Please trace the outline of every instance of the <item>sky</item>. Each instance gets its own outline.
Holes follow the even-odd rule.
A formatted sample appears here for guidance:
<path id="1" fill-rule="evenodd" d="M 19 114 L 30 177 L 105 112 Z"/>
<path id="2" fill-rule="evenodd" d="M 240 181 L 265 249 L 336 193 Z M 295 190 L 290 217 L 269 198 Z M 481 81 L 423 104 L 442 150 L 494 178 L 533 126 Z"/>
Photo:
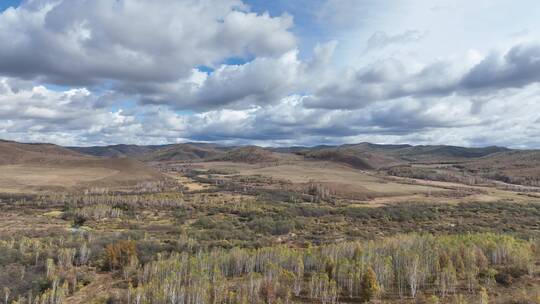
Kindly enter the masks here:
<path id="1" fill-rule="evenodd" d="M 192 0 L 170 1 L 126 0 L 0 0 L 0 138 L 25 142 L 49 142 L 62 145 L 161 144 L 200 141 L 228 144 L 253 144 L 265 146 L 336 144 L 365 142 L 483 146 L 495 145 L 516 148 L 540 148 L 540 1 L 532 0 L 272 0 Z"/>

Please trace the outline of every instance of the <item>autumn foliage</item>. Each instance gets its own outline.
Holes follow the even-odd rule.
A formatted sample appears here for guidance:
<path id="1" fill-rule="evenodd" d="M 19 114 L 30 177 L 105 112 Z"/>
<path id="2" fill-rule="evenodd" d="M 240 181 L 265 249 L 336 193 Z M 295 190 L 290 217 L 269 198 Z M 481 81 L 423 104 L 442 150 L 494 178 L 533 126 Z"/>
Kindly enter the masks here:
<path id="1" fill-rule="evenodd" d="M 104 260 L 104 267 L 113 270 L 117 269 L 121 269 L 131 264 L 136 261 L 137 257 L 136 243 L 133 241 L 126 241 L 122 240 L 108 245 L 105 247 Z"/>
<path id="2" fill-rule="evenodd" d="M 362 278 L 361 285 L 361 294 L 360 294 L 362 302 L 368 302 L 374 298 L 380 292 L 380 288 L 374 270 L 370 267 L 369 267 L 364 274 Z"/>

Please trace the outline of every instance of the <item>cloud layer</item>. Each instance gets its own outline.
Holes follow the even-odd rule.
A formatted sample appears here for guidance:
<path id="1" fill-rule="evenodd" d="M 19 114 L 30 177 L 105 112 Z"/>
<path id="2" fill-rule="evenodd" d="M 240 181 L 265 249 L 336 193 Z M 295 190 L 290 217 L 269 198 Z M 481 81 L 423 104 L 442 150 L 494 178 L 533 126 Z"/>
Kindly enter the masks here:
<path id="1" fill-rule="evenodd" d="M 134 84 L 138 82 L 161 82 L 174 81 L 189 74 L 194 67 L 202 65 L 213 66 L 230 57 L 281 55 L 295 47 L 295 37 L 287 30 L 293 25 L 291 16 L 271 17 L 267 14 L 259 15 L 246 11 L 243 2 L 236 0 L 211 1 L 207 0 L 167 1 L 160 3 L 136 0 L 109 1 L 105 0 L 89 0 L 57 1 L 40 0 L 27 2 L 18 8 L 5 10 L 0 19 L 0 40 L 3 46 L 0 50 L 0 72 L 13 76 L 28 77 L 37 77 L 41 80 L 59 84 L 74 84 L 87 85 L 109 80 Z"/>
<path id="2" fill-rule="evenodd" d="M 25 141 L 46 141 L 69 145 L 127 143 L 150 144 L 189 141 L 209 141 L 271 145 L 311 144 L 368 141 L 392 143 L 403 142 L 430 144 L 488 145 L 495 144 L 517 147 L 540 147 L 537 141 L 540 106 L 540 41 L 527 37 L 518 39 L 513 35 L 503 44 L 481 51 L 471 48 L 465 52 L 450 52 L 446 55 L 424 56 L 416 52 L 417 48 L 429 46 L 438 28 L 418 28 L 395 33 L 374 26 L 357 37 L 365 37 L 352 54 L 343 61 L 343 46 L 351 44 L 337 34 L 334 41 L 321 41 L 312 49 L 304 49 L 299 31 L 296 27 L 294 11 L 276 15 L 251 11 L 250 3 L 237 0 L 212 1 L 203 0 L 153 2 L 137 0 L 32 0 L 0 13 L 0 137 Z M 357 36 L 332 16 L 313 11 L 313 17 L 328 26 L 326 32 L 347 33 L 348 38 Z M 348 1 L 321 1 L 315 6 L 344 14 Z M 368 20 L 382 13 L 375 11 L 361 15 Z M 379 5 L 361 4 L 362 9 L 377 10 Z"/>

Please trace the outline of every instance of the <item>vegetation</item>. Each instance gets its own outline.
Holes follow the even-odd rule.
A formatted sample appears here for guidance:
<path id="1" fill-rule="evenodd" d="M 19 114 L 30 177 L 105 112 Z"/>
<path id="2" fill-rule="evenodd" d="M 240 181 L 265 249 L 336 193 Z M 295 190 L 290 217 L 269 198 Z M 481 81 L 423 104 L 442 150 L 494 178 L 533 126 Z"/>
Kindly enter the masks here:
<path id="1" fill-rule="evenodd" d="M 71 236 L 67 239 L 51 240 L 23 239 L 0 242 L 4 264 L 21 263 L 18 277 L 24 277 L 29 272 L 38 277 L 35 298 L 38 303 L 59 303 L 89 282 L 79 275 L 82 268 L 101 265 L 120 276 L 130 285 L 122 296 L 123 302 L 140 303 L 270 303 L 312 300 L 322 303 L 336 303 L 340 301 L 369 301 L 378 296 L 394 298 L 416 298 L 419 293 L 431 294 L 443 299 L 459 294 L 472 298 L 487 299 L 486 289 L 497 283 L 496 274 L 510 271 L 516 280 L 533 274 L 538 257 L 534 242 L 496 234 L 471 234 L 458 236 L 401 235 L 377 241 L 353 242 L 315 247 L 299 248 L 277 246 L 254 249 L 235 248 L 230 250 L 216 249 L 209 250 L 160 252 L 155 258 L 145 263 L 139 262 L 137 248 L 144 248 L 144 242 L 122 240 L 105 245 L 101 254 L 92 252 L 101 241 L 88 236 Z M 25 293 L 25 287 L 4 293 L 10 299 L 12 294 L 20 301 L 35 297 L 30 293 Z"/>
<path id="2" fill-rule="evenodd" d="M 375 299 L 426 299 L 447 302 L 455 296 L 477 301 L 486 298 L 488 290 L 501 287 L 514 288 L 538 273 L 535 264 L 539 259 L 534 231 L 538 226 L 539 204 L 484 203 L 452 205 L 405 204 L 374 208 L 314 203 L 297 203 L 275 202 L 250 197 L 208 193 L 190 194 L 106 194 L 2 198 L 2 208 L 8 213 L 26 209 L 23 219 L 34 220 L 39 213 L 54 217 L 59 225 L 66 223 L 75 228 L 70 231 L 54 229 L 54 225 L 36 234 L 23 229 L 15 235 L 3 235 L 0 247 L 1 284 L 8 286 L 4 293 L 8 301 L 38 299 L 39 303 L 64 303 L 92 281 L 102 270 L 123 282 L 107 299 L 133 303 L 168 303 L 172 296 L 179 303 L 289 303 L 301 301 L 328 303 L 369 301 Z M 401 234 L 409 224 L 413 231 L 425 227 L 426 234 Z M 73 226 L 73 217 L 81 216 L 86 219 L 81 225 Z M 335 242 L 338 238 L 364 241 Z M 444 223 L 460 223 L 461 227 L 453 227 Z M 368 233 L 356 233 L 362 227 Z M 510 215 L 516 221 L 505 221 Z M 389 236 L 380 238 L 381 232 Z"/>
<path id="3" fill-rule="evenodd" d="M 0 194 L 0 300 L 4 303 L 58 304 L 63 303 L 347 303 L 540 303 L 540 204 L 535 189 L 501 184 L 473 174 L 465 168 L 458 169 L 450 164 L 400 166 L 366 173 L 340 165 L 334 176 L 344 175 L 337 182 L 320 179 L 309 170 L 319 164 L 309 159 L 307 168 L 295 165 L 294 170 L 303 170 L 289 180 L 269 173 L 282 170 L 282 160 L 262 162 L 259 153 L 254 161 L 245 159 L 251 149 L 237 149 L 221 154 L 238 157 L 231 168 L 220 163 L 160 163 L 156 166 L 168 179 L 157 181 L 144 181 L 122 188 L 96 186 L 73 192 L 56 191 L 40 193 Z M 352 176 L 378 190 L 345 188 L 343 181 Z M 278 158 L 282 154 L 268 151 L 261 154 Z"/>

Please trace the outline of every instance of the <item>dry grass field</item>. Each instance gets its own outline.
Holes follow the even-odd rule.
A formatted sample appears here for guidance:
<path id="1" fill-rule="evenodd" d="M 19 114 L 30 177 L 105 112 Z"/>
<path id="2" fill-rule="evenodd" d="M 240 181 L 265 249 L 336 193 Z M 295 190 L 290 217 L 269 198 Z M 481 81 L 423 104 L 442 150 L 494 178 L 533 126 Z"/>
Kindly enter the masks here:
<path id="1" fill-rule="evenodd" d="M 164 176 L 154 169 L 138 161 L 126 158 L 104 158 L 85 155 L 54 145 L 42 144 L 23 144 L 11 142 L 0 141 L 0 192 L 15 193 L 27 193 L 61 191 L 76 191 L 96 187 L 106 187 L 110 188 L 132 186 L 138 183 L 153 181 L 159 181 Z"/>
<path id="2" fill-rule="evenodd" d="M 366 191 L 388 195 L 402 195 L 418 193 L 426 193 L 430 191 L 437 191 L 441 189 L 433 187 L 417 185 L 410 185 L 388 181 L 368 172 L 354 169 L 342 164 L 325 161 L 295 161 L 282 164 L 256 164 L 252 165 L 243 163 L 225 162 L 217 162 L 195 163 L 194 166 L 199 166 L 206 169 L 229 170 L 245 176 L 260 175 L 283 180 L 289 181 L 293 183 L 307 183 L 313 181 L 323 183 L 330 183 L 342 186 L 351 190 Z"/>
<path id="3" fill-rule="evenodd" d="M 41 167 L 29 165 L 6 165 L 0 167 L 0 192 L 23 193 L 31 193 L 42 190 L 53 189 L 62 189 L 73 188 L 84 183 L 89 183 L 113 176 L 120 171 L 106 168 L 88 168 L 84 167 L 74 168 L 50 167 Z"/>
<path id="4" fill-rule="evenodd" d="M 519 191 L 520 187 L 513 189 L 503 189 L 492 186 L 485 186 L 469 185 L 460 183 L 390 176 L 373 171 L 359 170 L 343 164 L 327 161 L 291 160 L 284 162 L 251 164 L 235 162 L 200 162 L 192 164 L 194 168 L 228 174 L 214 174 L 214 176 L 225 180 L 235 176 L 260 176 L 282 181 L 296 185 L 304 185 L 310 183 L 321 184 L 332 192 L 346 198 L 352 199 L 357 198 L 361 201 L 366 201 L 372 205 L 404 202 L 445 203 L 474 202 L 493 202 L 500 201 L 529 202 L 535 200 L 534 196 L 525 195 Z"/>

